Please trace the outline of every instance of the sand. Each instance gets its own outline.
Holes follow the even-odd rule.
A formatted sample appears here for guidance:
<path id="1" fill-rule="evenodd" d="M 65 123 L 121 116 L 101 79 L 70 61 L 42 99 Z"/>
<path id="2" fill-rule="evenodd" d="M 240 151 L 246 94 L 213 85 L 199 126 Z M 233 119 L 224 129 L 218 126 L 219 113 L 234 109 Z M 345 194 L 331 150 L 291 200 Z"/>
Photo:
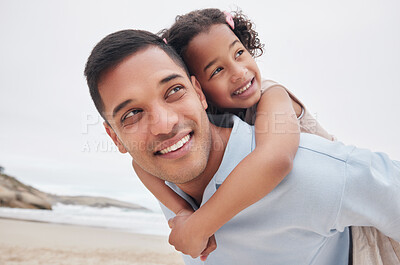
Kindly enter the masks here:
<path id="1" fill-rule="evenodd" d="M 77 265 L 146 265 L 184 265 L 182 258 L 168 243 L 166 237 L 160 236 L 134 234 L 122 231 L 109 229 L 57 224 L 5 219 L 0 219 L 0 265 L 45 265 L 49 264 L 54 265 L 68 265 L 72 264 Z"/>

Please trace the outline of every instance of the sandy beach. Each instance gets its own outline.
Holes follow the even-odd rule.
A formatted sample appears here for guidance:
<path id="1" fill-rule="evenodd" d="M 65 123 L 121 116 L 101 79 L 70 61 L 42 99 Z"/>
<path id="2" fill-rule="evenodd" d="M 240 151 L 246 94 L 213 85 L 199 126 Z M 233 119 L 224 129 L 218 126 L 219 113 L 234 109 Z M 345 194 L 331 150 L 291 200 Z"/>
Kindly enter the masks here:
<path id="1" fill-rule="evenodd" d="M 83 264 L 88 265 L 161 265 L 179 265 L 184 264 L 180 254 L 173 249 L 168 243 L 166 237 L 159 236 L 135 234 L 117 230 L 79 226 L 25 221 L 9 219 L 0 219 L 0 265 L 37 265 L 41 264 L 64 265 L 79 265 Z"/>

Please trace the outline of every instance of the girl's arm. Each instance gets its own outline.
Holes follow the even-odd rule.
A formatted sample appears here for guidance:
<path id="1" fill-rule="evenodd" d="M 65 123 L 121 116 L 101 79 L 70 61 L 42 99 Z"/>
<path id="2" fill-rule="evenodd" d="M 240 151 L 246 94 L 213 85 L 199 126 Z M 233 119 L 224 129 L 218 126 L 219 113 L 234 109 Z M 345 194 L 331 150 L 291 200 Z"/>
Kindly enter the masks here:
<path id="1" fill-rule="evenodd" d="M 142 182 L 151 193 L 165 206 L 175 213 L 177 217 L 184 218 L 191 215 L 194 211 L 192 207 L 182 198 L 167 186 L 165 185 L 164 181 L 150 174 L 144 170 L 133 161 L 132 160 L 132 165 L 137 175 Z M 216 249 L 216 241 L 214 236 L 210 236 L 204 243 L 200 248 L 199 252 L 202 252 L 202 256 L 201 258 L 203 261 L 207 258 L 208 254 Z"/>
<path id="2" fill-rule="evenodd" d="M 172 211 L 177 215 L 188 212 L 192 213 L 193 211 L 192 207 L 182 198 L 172 190 L 166 185 L 165 185 L 164 181 L 150 174 L 144 170 L 133 161 L 132 160 L 132 165 L 135 171 L 139 178 L 146 187 L 161 203 Z"/>
<path id="3" fill-rule="evenodd" d="M 241 211 L 264 197 L 276 187 L 292 169 L 294 158 L 298 148 L 300 135 L 300 130 L 295 112 L 292 105 L 292 101 L 284 88 L 279 86 L 275 86 L 267 90 L 262 96 L 259 102 L 257 109 L 255 125 L 256 141 L 256 148 L 245 158 L 238 164 L 211 198 L 197 211 L 189 219 L 207 220 L 201 228 L 206 237 L 208 237 L 215 233 L 219 228 Z"/>
<path id="4" fill-rule="evenodd" d="M 207 202 L 188 218 L 181 218 L 182 222 L 175 226 L 171 234 L 174 242 L 187 242 L 182 249 L 177 249 L 196 256 L 194 250 L 198 251 L 197 244 L 201 245 L 222 226 L 241 211 L 265 196 L 277 186 L 292 169 L 293 160 L 298 149 L 300 133 L 298 121 L 292 105 L 292 101 L 284 88 L 280 86 L 273 86 L 262 95 L 258 105 L 255 125 L 256 139 L 256 148 L 244 159 L 233 170 L 214 194 Z"/>

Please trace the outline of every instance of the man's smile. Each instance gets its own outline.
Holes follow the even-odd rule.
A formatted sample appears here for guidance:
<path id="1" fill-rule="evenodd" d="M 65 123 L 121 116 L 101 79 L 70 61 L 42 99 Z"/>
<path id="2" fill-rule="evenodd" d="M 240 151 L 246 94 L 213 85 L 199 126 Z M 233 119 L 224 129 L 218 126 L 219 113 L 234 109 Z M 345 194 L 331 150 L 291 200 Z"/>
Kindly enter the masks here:
<path id="1" fill-rule="evenodd" d="M 179 141 L 172 145 L 161 150 L 156 152 L 156 153 L 165 154 L 175 151 L 180 148 L 190 140 L 191 136 L 192 135 L 188 134 L 187 135 L 180 139 Z"/>
<path id="2" fill-rule="evenodd" d="M 169 139 L 162 142 L 156 149 L 157 151 L 154 152 L 154 155 L 159 156 L 163 158 L 168 158 L 172 159 L 181 157 L 188 153 L 193 134 L 193 131 L 189 130 L 184 130 L 173 137 Z"/>

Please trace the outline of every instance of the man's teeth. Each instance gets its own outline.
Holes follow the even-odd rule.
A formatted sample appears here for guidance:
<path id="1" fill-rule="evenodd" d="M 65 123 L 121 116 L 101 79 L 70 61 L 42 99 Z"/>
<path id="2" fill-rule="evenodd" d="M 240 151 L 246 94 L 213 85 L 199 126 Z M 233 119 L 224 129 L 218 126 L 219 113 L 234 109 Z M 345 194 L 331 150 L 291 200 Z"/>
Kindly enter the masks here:
<path id="1" fill-rule="evenodd" d="M 180 148 L 187 142 L 189 141 L 190 137 L 190 135 L 188 134 L 176 143 L 171 146 L 159 151 L 161 154 L 165 154 L 170 152 L 175 151 Z"/>
<path id="2" fill-rule="evenodd" d="M 246 86 L 234 92 L 234 95 L 238 95 L 242 93 L 248 89 L 251 85 L 251 80 Z"/>

